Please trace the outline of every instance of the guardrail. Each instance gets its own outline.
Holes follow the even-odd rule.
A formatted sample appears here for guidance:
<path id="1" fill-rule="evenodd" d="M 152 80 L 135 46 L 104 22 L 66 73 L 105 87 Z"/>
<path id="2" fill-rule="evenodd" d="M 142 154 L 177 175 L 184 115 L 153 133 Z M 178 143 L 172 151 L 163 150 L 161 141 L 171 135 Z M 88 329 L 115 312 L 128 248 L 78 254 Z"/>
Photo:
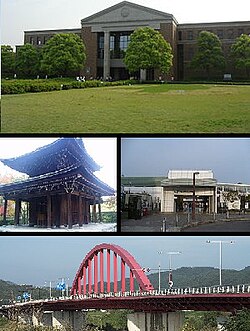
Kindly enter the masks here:
<path id="1" fill-rule="evenodd" d="M 190 295 L 198 295 L 229 294 L 250 294 L 250 284 L 242 284 L 240 285 L 217 286 L 205 287 L 192 287 L 180 288 L 164 289 L 160 291 L 156 290 L 148 291 L 136 291 L 132 292 L 130 291 L 113 293 L 115 292 L 103 293 L 94 293 L 83 295 L 67 296 L 54 298 L 50 298 L 43 300 L 28 300 L 24 302 L 13 302 L 14 305 L 23 305 L 30 303 L 37 303 L 61 301 L 74 300 L 102 299 L 108 298 L 127 297 L 135 297 L 158 296 L 170 296 L 183 295 L 181 296 Z M 13 305 L 4 305 L 5 308 L 13 306 Z"/>

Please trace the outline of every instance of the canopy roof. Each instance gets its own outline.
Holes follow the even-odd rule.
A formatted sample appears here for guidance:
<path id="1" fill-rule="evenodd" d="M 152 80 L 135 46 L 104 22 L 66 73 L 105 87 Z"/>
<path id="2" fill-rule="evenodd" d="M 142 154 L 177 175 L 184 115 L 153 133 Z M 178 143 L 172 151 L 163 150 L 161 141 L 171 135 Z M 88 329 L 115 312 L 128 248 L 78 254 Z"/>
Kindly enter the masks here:
<path id="1" fill-rule="evenodd" d="M 21 156 L 7 159 L 0 159 L 1 162 L 13 169 L 20 172 L 25 173 L 31 177 L 38 176 L 53 172 L 71 167 L 77 165 L 77 166 L 81 165 L 85 168 L 92 172 L 100 170 L 100 166 L 93 160 L 87 152 L 84 145 L 83 140 L 79 138 L 61 138 L 52 143 L 37 149 L 34 151 Z"/>

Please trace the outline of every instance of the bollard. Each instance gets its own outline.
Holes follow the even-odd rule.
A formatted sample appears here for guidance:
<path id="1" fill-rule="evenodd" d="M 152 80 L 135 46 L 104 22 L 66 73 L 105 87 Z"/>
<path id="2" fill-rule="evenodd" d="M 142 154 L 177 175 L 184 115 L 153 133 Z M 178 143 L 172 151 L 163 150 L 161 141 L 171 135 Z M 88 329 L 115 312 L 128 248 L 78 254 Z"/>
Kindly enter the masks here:
<path id="1" fill-rule="evenodd" d="M 162 232 L 166 232 L 166 218 L 163 219 Z"/>
<path id="2" fill-rule="evenodd" d="M 226 218 L 229 219 L 230 215 L 229 217 L 229 211 L 227 210 L 226 214 Z"/>
<path id="3" fill-rule="evenodd" d="M 187 216 L 187 223 L 190 223 L 190 213 L 188 211 Z"/>
<path id="4" fill-rule="evenodd" d="M 178 214 L 176 214 L 176 228 L 178 226 L 179 218 L 178 219 Z"/>

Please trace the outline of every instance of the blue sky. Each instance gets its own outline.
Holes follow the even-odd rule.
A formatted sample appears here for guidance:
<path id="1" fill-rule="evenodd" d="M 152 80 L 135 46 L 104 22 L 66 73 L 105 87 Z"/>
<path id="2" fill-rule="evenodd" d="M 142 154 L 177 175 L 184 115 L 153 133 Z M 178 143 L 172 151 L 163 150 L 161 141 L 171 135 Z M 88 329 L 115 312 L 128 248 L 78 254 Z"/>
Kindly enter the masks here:
<path id="1" fill-rule="evenodd" d="M 122 139 L 122 154 L 121 171 L 124 176 L 167 176 L 168 170 L 212 170 L 216 179 L 220 182 L 235 183 L 241 182 L 246 184 L 250 184 L 250 173 L 249 169 L 250 161 L 250 138 L 222 138 L 217 138 L 126 138 Z"/>
<path id="2" fill-rule="evenodd" d="M 120 2 L 122 0 L 97 0 L 93 1 L 73 0 L 3 0 L 1 3 L 1 34 L 2 44 L 6 44 L 14 46 L 23 44 L 24 35 L 24 31 L 29 30 L 58 29 L 71 28 L 80 28 L 80 20 Z M 164 1 L 160 0 L 133 0 L 131 2 L 168 13 L 173 14 L 179 23 L 216 22 L 239 21 L 249 20 L 250 5 L 249 1 L 243 0 L 238 0 L 236 5 L 235 1 L 221 0 L 211 0 L 208 2 L 193 0 Z"/>
<path id="3" fill-rule="evenodd" d="M 225 237 L 201 236 L 173 236 L 169 237 L 143 236 L 59 236 L 2 236 L 0 239 L 0 279 L 11 281 L 20 284 L 27 284 L 44 285 L 45 281 L 56 281 L 60 278 L 69 278 L 70 285 L 82 260 L 89 251 L 96 245 L 102 243 L 114 243 L 120 245 L 131 253 L 142 267 L 157 268 L 160 261 L 162 268 L 168 268 L 168 257 L 167 252 L 180 251 L 183 253 L 173 257 L 172 264 L 173 269 L 182 267 L 209 266 L 218 268 L 219 264 L 219 244 L 207 244 L 205 240 L 235 240 L 235 244 L 223 244 L 223 268 L 228 269 L 242 269 L 250 264 L 249 256 L 250 246 L 250 242 L 249 237 L 241 237 L 229 236 Z M 158 251 L 163 251 L 163 254 L 159 255 Z"/>

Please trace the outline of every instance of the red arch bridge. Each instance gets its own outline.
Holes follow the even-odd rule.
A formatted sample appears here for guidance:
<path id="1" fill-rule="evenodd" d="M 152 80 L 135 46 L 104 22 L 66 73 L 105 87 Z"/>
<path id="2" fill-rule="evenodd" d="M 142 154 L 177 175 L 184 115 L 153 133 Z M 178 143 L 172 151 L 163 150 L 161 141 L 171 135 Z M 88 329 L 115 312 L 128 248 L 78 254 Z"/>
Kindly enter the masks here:
<path id="1" fill-rule="evenodd" d="M 65 310 L 104 309 L 131 309 L 136 311 L 151 312 L 171 312 L 180 310 L 219 311 L 233 311 L 245 308 L 250 309 L 250 284 L 243 285 L 190 288 L 179 288 L 165 289 L 160 291 L 155 290 L 145 273 L 146 270 L 140 266 L 129 252 L 117 245 L 104 243 L 94 247 L 86 256 L 83 260 L 77 272 L 72 285 L 70 296 L 58 298 L 52 298 L 44 300 L 32 300 L 21 303 L 16 303 L 14 306 L 23 309 L 32 306 L 52 311 Z M 13 305 L 1 307 L 0 311 L 5 311 L 12 307 Z M 127 270 L 129 273 L 129 282 L 126 283 L 126 277 L 125 277 Z M 134 290 L 136 281 L 138 290 Z"/>

